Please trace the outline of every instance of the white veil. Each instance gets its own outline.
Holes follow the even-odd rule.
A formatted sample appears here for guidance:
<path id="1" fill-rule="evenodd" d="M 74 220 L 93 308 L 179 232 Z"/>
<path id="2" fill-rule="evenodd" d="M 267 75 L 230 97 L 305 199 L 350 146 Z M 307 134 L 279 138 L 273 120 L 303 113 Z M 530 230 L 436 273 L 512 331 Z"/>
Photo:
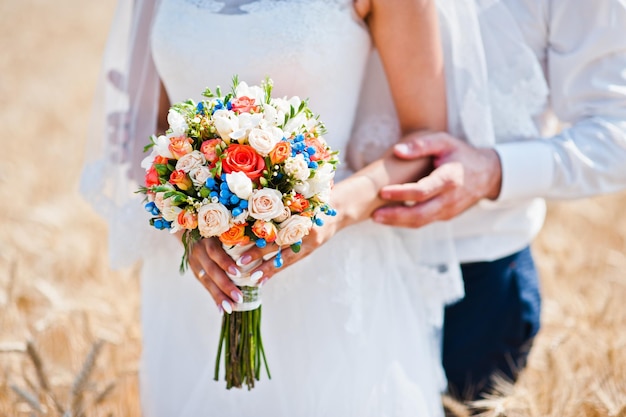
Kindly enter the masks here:
<path id="1" fill-rule="evenodd" d="M 143 182 L 144 173 L 139 164 L 143 157 L 143 146 L 148 143 L 148 137 L 155 132 L 159 98 L 159 80 L 150 54 L 149 34 L 154 14 L 158 5 L 158 0 L 119 0 L 104 54 L 85 153 L 85 163 L 81 179 L 80 190 L 84 197 L 107 222 L 109 227 L 109 248 L 112 268 L 128 266 L 139 259 L 150 231 L 146 226 L 146 218 L 142 211 L 141 198 L 134 193 Z"/>

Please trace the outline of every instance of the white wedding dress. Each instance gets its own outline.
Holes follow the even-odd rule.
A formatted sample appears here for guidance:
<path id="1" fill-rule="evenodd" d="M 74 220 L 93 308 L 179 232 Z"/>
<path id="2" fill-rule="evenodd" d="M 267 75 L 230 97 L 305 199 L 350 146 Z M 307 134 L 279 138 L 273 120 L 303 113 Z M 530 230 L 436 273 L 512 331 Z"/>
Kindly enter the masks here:
<path id="1" fill-rule="evenodd" d="M 344 230 L 309 257 L 274 276 L 263 289 L 263 339 L 272 377 L 271 381 L 264 372 L 253 390 L 225 389 L 225 382 L 212 380 L 221 318 L 212 298 L 191 273 L 179 276 L 178 269 L 182 248 L 173 236 L 150 228 L 139 202 L 132 201 L 118 210 L 126 220 L 113 222 L 111 233 L 115 241 L 116 230 L 143 250 L 142 295 L 143 349 L 141 368 L 141 398 L 145 417 L 253 416 L 270 417 L 372 416 L 407 417 L 444 415 L 439 397 L 446 383 L 440 362 L 440 332 L 444 305 L 462 296 L 462 286 L 446 226 L 437 224 L 419 231 L 389 228 L 368 221 Z M 309 97 L 312 110 L 320 114 L 328 129 L 327 142 L 345 158 L 361 89 L 372 47 L 366 25 L 355 15 L 351 0 L 162 0 L 152 23 L 150 45 L 155 65 L 172 102 L 199 98 L 205 87 L 228 89 L 234 73 L 250 84 L 257 84 L 267 75 L 274 80 L 274 95 Z M 85 184 L 112 181 L 101 162 L 86 167 Z M 132 171 L 131 161 L 118 157 L 113 165 Z M 345 163 L 337 173 L 339 179 L 350 174 Z M 381 140 L 394 143 L 396 132 Z M 393 110 L 380 108 L 380 114 L 393 114 Z M 118 176 L 117 180 L 128 182 L 128 177 Z M 367 130 L 366 121 L 359 128 Z"/>

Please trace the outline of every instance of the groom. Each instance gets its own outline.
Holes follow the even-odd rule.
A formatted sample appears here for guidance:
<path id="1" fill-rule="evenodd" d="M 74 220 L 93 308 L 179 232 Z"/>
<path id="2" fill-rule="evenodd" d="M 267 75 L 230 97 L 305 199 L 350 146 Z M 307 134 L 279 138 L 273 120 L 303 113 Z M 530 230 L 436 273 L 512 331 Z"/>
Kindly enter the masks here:
<path id="1" fill-rule="evenodd" d="M 539 329 L 540 303 L 538 279 L 529 246 L 544 220 L 545 208 L 539 198 L 569 199 L 616 191 L 626 187 L 626 3 L 620 0 L 503 0 L 521 30 L 525 42 L 541 65 L 549 91 L 549 103 L 543 114 L 535 116 L 538 131 L 545 131 L 547 117 L 552 114 L 567 127 L 556 135 L 520 140 L 514 136 L 497 136 L 495 147 L 478 149 L 458 138 L 442 133 L 422 135 L 395 147 L 395 154 L 401 158 L 432 157 L 436 168 L 431 174 L 415 183 L 390 186 L 381 191 L 381 197 L 393 202 L 410 201 L 417 204 L 392 206 L 378 210 L 374 215 L 374 221 L 394 226 L 419 227 L 438 220 L 451 220 L 466 288 L 466 298 L 446 310 L 443 357 L 451 392 L 465 398 L 475 398 L 488 387 L 490 375 L 498 371 L 515 380 L 517 371 L 523 367 L 533 339 Z M 511 94 L 510 101 L 521 99 Z"/>

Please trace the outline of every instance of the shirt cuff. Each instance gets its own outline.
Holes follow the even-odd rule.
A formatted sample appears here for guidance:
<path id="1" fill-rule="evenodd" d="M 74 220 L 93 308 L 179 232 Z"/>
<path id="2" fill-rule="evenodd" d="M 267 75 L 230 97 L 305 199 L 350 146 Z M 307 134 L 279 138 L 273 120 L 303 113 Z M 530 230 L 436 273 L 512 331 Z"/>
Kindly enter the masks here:
<path id="1" fill-rule="evenodd" d="M 553 185 L 555 164 L 553 154 L 553 148 L 545 140 L 531 140 L 496 144 L 495 149 L 500 159 L 502 170 L 502 177 L 501 190 L 496 202 L 503 202 L 541 197 L 545 196 Z"/>

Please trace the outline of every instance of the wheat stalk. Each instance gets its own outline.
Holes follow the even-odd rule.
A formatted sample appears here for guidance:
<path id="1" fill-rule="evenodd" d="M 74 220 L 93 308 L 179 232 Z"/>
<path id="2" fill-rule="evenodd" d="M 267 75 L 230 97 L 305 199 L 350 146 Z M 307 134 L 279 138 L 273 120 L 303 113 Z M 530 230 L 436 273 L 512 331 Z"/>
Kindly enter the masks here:
<path id="1" fill-rule="evenodd" d="M 80 371 L 74 381 L 71 392 L 70 408 L 72 417 L 77 417 L 81 416 L 83 412 L 84 392 L 86 389 L 91 375 L 95 367 L 95 363 L 98 355 L 103 345 L 103 341 L 100 340 L 94 343 Z"/>
<path id="2" fill-rule="evenodd" d="M 29 340 L 26 345 L 26 352 L 28 356 L 31 360 L 35 369 L 37 378 L 41 389 L 46 392 L 50 392 L 50 387 L 48 379 L 43 368 L 43 362 L 33 342 Z"/>
<path id="3" fill-rule="evenodd" d="M 32 394 L 24 390 L 13 384 L 12 383 L 11 388 L 16 394 L 30 405 L 33 409 L 39 413 L 43 413 L 41 405 L 39 401 L 34 394 Z"/>

